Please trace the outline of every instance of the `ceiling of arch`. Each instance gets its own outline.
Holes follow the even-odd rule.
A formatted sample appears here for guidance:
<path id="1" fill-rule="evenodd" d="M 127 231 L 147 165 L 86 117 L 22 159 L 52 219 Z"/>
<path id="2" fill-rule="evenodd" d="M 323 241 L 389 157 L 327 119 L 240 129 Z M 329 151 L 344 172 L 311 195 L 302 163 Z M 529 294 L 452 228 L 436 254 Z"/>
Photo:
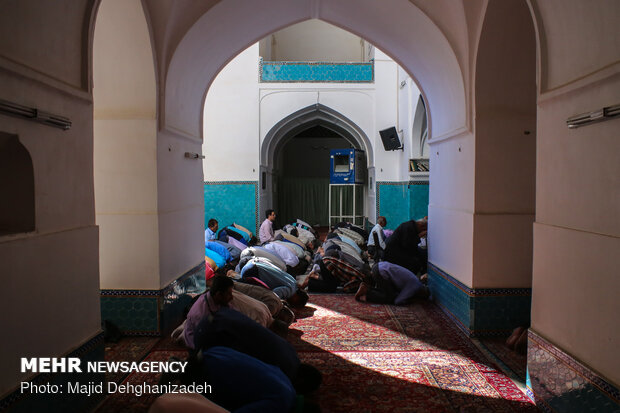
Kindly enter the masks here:
<path id="1" fill-rule="evenodd" d="M 200 136 L 199 120 L 206 90 L 221 68 L 248 45 L 273 32 L 289 25 L 312 18 L 318 18 L 365 38 L 390 55 L 414 77 L 428 103 L 431 134 L 436 137 L 470 129 L 470 75 L 476 44 L 487 0 L 439 0 L 431 2 L 423 0 L 303 0 L 292 2 L 288 0 L 272 0 L 268 2 L 258 2 L 247 0 L 206 0 L 198 2 L 190 0 L 143 0 L 153 39 L 160 95 L 166 97 L 160 103 L 162 126 L 198 140 Z"/>

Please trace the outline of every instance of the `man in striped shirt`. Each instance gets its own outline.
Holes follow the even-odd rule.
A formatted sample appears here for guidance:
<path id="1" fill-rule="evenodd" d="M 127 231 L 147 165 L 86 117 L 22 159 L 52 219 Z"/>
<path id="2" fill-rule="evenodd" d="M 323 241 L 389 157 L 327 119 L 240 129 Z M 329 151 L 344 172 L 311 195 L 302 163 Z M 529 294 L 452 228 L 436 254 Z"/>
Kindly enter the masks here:
<path id="1" fill-rule="evenodd" d="M 308 276 L 303 286 L 307 285 L 311 292 L 335 292 L 341 285 L 344 292 L 352 293 L 356 291 L 364 278 L 364 274 L 360 271 L 338 258 L 326 254 L 314 267 L 312 271 Z"/>

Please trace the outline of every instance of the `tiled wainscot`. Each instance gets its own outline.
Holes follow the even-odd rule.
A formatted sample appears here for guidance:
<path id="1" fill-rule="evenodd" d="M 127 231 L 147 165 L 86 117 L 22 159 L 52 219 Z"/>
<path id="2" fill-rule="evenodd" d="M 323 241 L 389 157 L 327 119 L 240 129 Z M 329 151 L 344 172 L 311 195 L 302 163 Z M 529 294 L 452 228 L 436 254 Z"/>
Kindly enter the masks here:
<path id="1" fill-rule="evenodd" d="M 546 412 L 587 413 L 620 412 L 620 393 L 619 389 L 542 337 L 531 330 L 528 333 L 528 363 L 527 382 L 528 394 L 536 403 L 539 408 Z"/>
<path id="2" fill-rule="evenodd" d="M 468 335 L 474 337 L 509 335 L 512 330 L 519 326 L 528 326 L 530 322 L 531 289 L 527 288 L 492 289 L 473 289 L 466 286 L 431 263 L 429 263 L 428 270 L 430 288 L 435 301 L 459 326 Z"/>

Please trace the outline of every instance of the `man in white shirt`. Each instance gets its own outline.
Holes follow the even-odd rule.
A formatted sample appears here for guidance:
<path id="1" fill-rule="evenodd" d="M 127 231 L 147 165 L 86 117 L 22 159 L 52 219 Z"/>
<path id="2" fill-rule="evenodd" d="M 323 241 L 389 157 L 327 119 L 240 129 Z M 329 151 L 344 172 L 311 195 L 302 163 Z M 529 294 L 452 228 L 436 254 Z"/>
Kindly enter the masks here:
<path id="1" fill-rule="evenodd" d="M 387 219 L 383 216 L 379 216 L 377 220 L 377 224 L 373 227 L 369 235 L 368 243 L 367 244 L 368 248 L 368 252 L 370 256 L 374 256 L 378 246 L 375 246 L 374 238 L 373 234 L 377 233 L 378 240 L 380 249 L 384 250 L 386 246 L 385 243 L 385 237 L 383 229 L 387 224 Z"/>
<path id="2" fill-rule="evenodd" d="M 273 223 L 276 218 L 276 214 L 274 210 L 268 209 L 266 212 L 266 218 L 261 225 L 259 231 L 259 239 L 262 244 L 273 241 L 274 240 L 274 236 Z"/>

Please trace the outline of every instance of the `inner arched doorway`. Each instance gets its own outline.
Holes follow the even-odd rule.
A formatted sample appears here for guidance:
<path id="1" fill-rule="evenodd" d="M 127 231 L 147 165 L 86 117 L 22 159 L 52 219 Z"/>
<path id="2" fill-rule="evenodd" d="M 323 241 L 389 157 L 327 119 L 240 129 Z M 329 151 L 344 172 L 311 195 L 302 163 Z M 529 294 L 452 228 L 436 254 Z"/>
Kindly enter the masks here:
<path id="1" fill-rule="evenodd" d="M 315 104 L 297 111 L 286 117 L 271 128 L 262 141 L 260 156 L 260 214 L 272 207 L 280 210 L 280 223 L 291 222 L 296 218 L 304 217 L 313 224 L 329 225 L 328 195 L 329 187 L 329 153 L 331 149 L 343 149 L 350 148 L 363 151 L 365 158 L 365 169 L 368 171 L 362 191 L 363 213 L 365 217 L 374 216 L 374 168 L 373 164 L 374 152 L 367 135 L 359 126 L 340 113 L 322 104 Z M 304 162 L 291 162 L 298 157 L 304 157 Z M 299 199 L 290 200 L 291 196 Z"/>
<path id="2" fill-rule="evenodd" d="M 319 124 L 308 128 L 296 134 L 286 137 L 276 150 L 273 174 L 276 183 L 273 187 L 273 208 L 278 211 L 278 220 L 281 224 L 294 222 L 297 217 L 314 225 L 327 226 L 329 222 L 328 200 L 329 196 L 329 162 L 331 149 L 351 148 L 351 143 L 336 132 Z"/>

